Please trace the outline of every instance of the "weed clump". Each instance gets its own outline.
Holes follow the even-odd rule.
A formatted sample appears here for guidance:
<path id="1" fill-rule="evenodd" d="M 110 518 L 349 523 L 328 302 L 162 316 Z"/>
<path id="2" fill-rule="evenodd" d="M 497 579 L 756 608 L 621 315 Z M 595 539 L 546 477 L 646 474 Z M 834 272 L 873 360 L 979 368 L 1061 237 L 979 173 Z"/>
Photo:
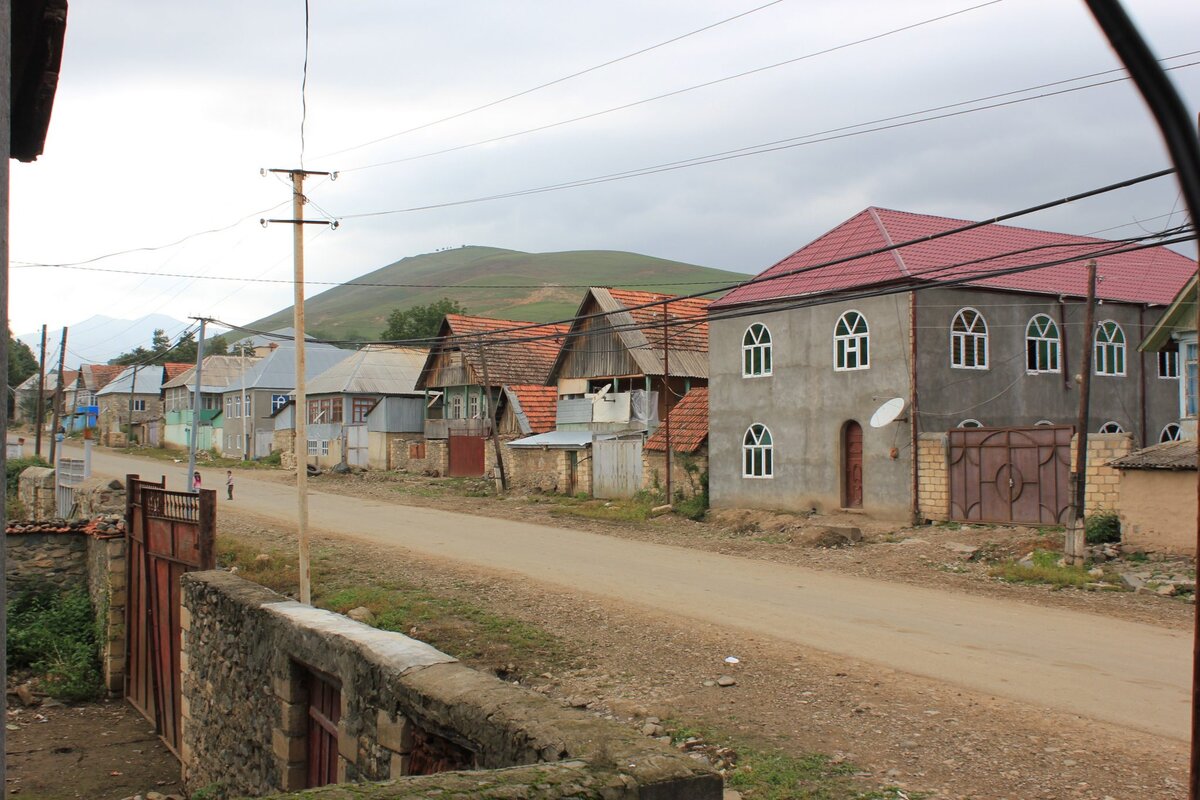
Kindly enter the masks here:
<path id="1" fill-rule="evenodd" d="M 92 699 L 99 694 L 102 682 L 97 648 L 96 622 L 90 598 L 83 589 L 66 592 L 26 592 L 15 597 L 8 605 L 7 662 L 9 671 L 28 670 L 40 678 L 42 686 L 52 696 L 67 703 Z"/>

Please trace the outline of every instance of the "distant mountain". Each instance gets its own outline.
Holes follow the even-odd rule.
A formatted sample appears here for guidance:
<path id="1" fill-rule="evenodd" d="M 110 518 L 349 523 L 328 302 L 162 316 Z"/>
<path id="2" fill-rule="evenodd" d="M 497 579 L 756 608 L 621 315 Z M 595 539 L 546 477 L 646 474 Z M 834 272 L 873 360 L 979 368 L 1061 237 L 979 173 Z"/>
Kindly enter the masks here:
<path id="1" fill-rule="evenodd" d="M 154 329 L 161 328 L 173 337 L 184 329 L 187 323 L 162 314 L 150 314 L 134 320 L 117 319 L 101 315 L 95 315 L 81 322 L 68 325 L 67 366 L 73 368 L 82 363 L 105 363 L 109 360 L 140 345 L 149 348 Z M 31 347 L 36 357 L 39 353 L 41 332 L 19 334 L 18 339 Z M 61 333 L 61 327 L 50 327 L 47 332 L 47 354 L 56 352 Z"/>
<path id="2" fill-rule="evenodd" d="M 575 313 L 587 285 L 634 288 L 678 294 L 694 292 L 747 279 L 748 275 L 626 252 L 612 251 L 572 251 L 552 253 L 531 253 L 481 246 L 465 247 L 408 257 L 314 296 L 306 301 L 306 330 L 323 338 L 379 338 L 391 310 L 427 304 L 444 297 L 459 301 L 472 314 L 527 321 L 542 322 L 569 317 Z M 247 326 L 264 331 L 292 324 L 291 306 Z M 567 284 L 578 288 L 537 285 L 542 284 Z M 514 285 L 535 288 L 508 288 Z"/>

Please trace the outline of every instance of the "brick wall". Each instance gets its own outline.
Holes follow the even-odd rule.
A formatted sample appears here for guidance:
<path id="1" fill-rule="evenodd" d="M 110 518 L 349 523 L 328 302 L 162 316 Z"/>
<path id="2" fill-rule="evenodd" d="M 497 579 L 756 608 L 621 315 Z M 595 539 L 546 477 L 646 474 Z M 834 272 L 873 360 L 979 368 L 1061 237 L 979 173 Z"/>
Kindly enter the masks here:
<path id="1" fill-rule="evenodd" d="M 918 501 L 921 514 L 926 519 L 937 521 L 946 521 L 949 517 L 949 487 L 947 458 L 948 448 L 948 436 L 944 433 L 920 433 L 918 441 L 917 461 L 918 467 Z"/>
<path id="2" fill-rule="evenodd" d="M 187 573 L 182 579 L 182 758 L 185 782 L 190 790 L 218 783 L 223 797 L 304 789 L 308 706 L 305 673 L 315 671 L 338 688 L 341 716 L 337 726 L 338 779 L 358 782 L 399 779 L 392 783 L 355 789 L 356 797 L 481 796 L 479 787 L 495 780 L 505 785 L 505 797 L 685 800 L 721 800 L 721 776 L 681 753 L 626 728 L 559 705 L 541 695 L 472 670 L 426 644 L 392 632 L 380 631 L 334 613 L 299 604 L 226 572 Z M 417 759 L 471 767 L 468 784 L 461 773 L 413 779 L 405 777 Z M 304 797 L 346 797 L 343 789 L 304 793 Z M 485 771 L 522 766 L 496 775 Z"/>
<path id="3" fill-rule="evenodd" d="M 700 475 L 708 471 L 708 460 L 706 445 L 693 454 L 674 453 L 672 457 L 671 473 L 673 494 L 682 492 L 684 497 L 692 497 L 702 490 Z M 665 492 L 666 484 L 666 460 L 665 453 L 661 451 L 643 449 L 643 488 Z M 687 470 L 689 463 L 695 471 Z"/>

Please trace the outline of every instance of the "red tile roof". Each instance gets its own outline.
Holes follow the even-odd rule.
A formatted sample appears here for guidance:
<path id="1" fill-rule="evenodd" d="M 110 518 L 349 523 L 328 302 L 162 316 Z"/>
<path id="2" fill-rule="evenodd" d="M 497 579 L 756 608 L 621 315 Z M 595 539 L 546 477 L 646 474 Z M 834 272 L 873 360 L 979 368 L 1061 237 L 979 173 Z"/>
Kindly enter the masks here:
<path id="1" fill-rule="evenodd" d="M 163 365 L 165 376 L 163 383 L 168 382 L 178 377 L 188 370 L 194 367 L 194 364 L 174 362 L 168 362 Z"/>
<path id="2" fill-rule="evenodd" d="M 707 440 L 709 419 L 708 408 L 708 390 L 705 386 L 691 389 L 668 414 L 671 436 L 671 451 L 676 452 L 693 453 Z M 647 440 L 644 446 L 647 450 L 666 451 L 666 426 L 661 426 Z"/>
<path id="3" fill-rule="evenodd" d="M 691 298 L 671 301 L 667 305 L 667 316 L 671 321 L 694 319 L 698 321 L 694 325 L 680 324 L 671 326 L 669 332 L 670 351 L 685 350 L 708 352 L 708 325 L 706 317 L 711 300 Z M 642 331 L 651 345 L 661 349 L 663 310 L 661 305 L 644 308 L 635 308 L 629 312 L 636 323 L 642 327 Z M 672 295 L 626 289 L 608 288 L 610 295 L 627 309 L 672 298 Z"/>
<path id="4" fill-rule="evenodd" d="M 454 314 L 446 315 L 443 333 L 447 327 L 453 336 L 474 336 L 482 333 L 487 363 L 488 377 L 492 385 L 544 384 L 562 345 L 564 335 L 569 328 L 564 325 L 537 325 L 533 323 Z M 460 348 L 478 379 L 482 382 L 484 372 L 478 348 L 472 340 L 453 342 L 452 346 Z M 508 330 L 523 326 L 535 326 L 516 331 Z M 435 346 L 431 356 L 439 348 Z"/>
<path id="5" fill-rule="evenodd" d="M 965 281 L 970 286 L 1053 295 L 1086 296 L 1086 262 L 1092 253 L 1112 244 L 1108 240 L 994 224 L 989 224 L 966 232 L 769 281 L 740 286 L 713 304 L 714 308 L 862 287 L 882 282 Z M 962 226 L 966 221 L 869 207 L 760 274 L 759 278 L 801 269 L 873 249 L 914 240 Z M 1098 298 L 1114 301 L 1169 304 L 1182 285 L 1196 270 L 1195 262 L 1163 246 L 1098 257 Z M 1076 256 L 1078 261 L 1003 276 L 975 277 L 999 269 L 1022 266 Z"/>
<path id="6" fill-rule="evenodd" d="M 105 365 L 97 364 L 95 365 L 87 365 L 84 371 L 85 375 L 90 371 L 91 375 L 92 385 L 88 387 L 91 391 L 97 391 L 105 386 L 121 374 L 127 367 L 120 365 Z"/>
<path id="7" fill-rule="evenodd" d="M 556 387 L 526 384 L 510 385 L 505 388 L 517 396 L 522 411 L 530 424 L 531 432 L 535 434 L 547 432 L 556 429 L 558 392 Z"/>

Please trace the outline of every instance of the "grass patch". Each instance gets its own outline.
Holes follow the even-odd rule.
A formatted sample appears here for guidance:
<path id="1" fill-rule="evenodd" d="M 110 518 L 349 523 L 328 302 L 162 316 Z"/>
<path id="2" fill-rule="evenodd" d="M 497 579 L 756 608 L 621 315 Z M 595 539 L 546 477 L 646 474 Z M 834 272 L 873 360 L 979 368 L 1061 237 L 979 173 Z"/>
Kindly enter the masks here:
<path id="1" fill-rule="evenodd" d="M 1040 584 L 1052 585 L 1058 588 L 1083 588 L 1086 584 L 1096 580 L 1081 567 L 1067 566 L 1059 566 L 1057 562 L 1061 557 L 1058 553 L 1042 550 L 1035 550 L 1032 556 L 1032 563 L 1024 564 L 1014 561 L 1005 562 L 991 569 L 991 575 L 1003 581 L 1013 583 Z"/>
<path id="2" fill-rule="evenodd" d="M 232 458 L 216 455 L 209 451 L 199 451 L 197 461 L 197 469 L 221 468 L 226 469 L 234 468 L 243 469 L 277 469 L 282 455 L 277 452 L 261 459 L 244 461 L 238 458 Z M 119 453 L 175 463 L 187 463 L 189 456 L 188 451 L 158 447 L 124 447 L 114 449 Z"/>
<path id="3" fill-rule="evenodd" d="M 40 679 L 41 686 L 54 698 L 67 702 L 88 700 L 98 696 L 101 688 L 101 674 L 97 650 L 96 620 L 90 599 L 84 590 L 68 592 L 28 592 L 17 596 L 8 604 L 7 663 L 9 671 L 28 670 Z"/>
<path id="4" fill-rule="evenodd" d="M 379 585 L 342 584 L 335 580 L 325 581 L 321 576 L 334 573 L 338 554 L 333 549 L 315 552 L 312 560 L 314 605 L 340 613 L 366 606 L 374 615 L 373 627 L 413 636 L 463 661 L 487 668 L 512 663 L 521 671 L 535 672 L 567 663 L 565 649 L 555 637 L 539 628 L 516 619 L 495 614 L 467 600 L 436 595 L 409 584 Z M 223 567 L 237 567 L 239 575 L 279 592 L 296 594 L 298 586 L 296 554 L 275 549 L 264 550 L 227 536 L 217 536 L 218 564 Z"/>
<path id="5" fill-rule="evenodd" d="M 557 507 L 550 509 L 551 516 L 571 516 L 613 522 L 641 522 L 647 520 L 650 516 L 651 509 L 665 503 L 663 495 L 643 490 L 631 498 L 610 500 L 590 499 L 574 503 L 566 497 Z"/>

